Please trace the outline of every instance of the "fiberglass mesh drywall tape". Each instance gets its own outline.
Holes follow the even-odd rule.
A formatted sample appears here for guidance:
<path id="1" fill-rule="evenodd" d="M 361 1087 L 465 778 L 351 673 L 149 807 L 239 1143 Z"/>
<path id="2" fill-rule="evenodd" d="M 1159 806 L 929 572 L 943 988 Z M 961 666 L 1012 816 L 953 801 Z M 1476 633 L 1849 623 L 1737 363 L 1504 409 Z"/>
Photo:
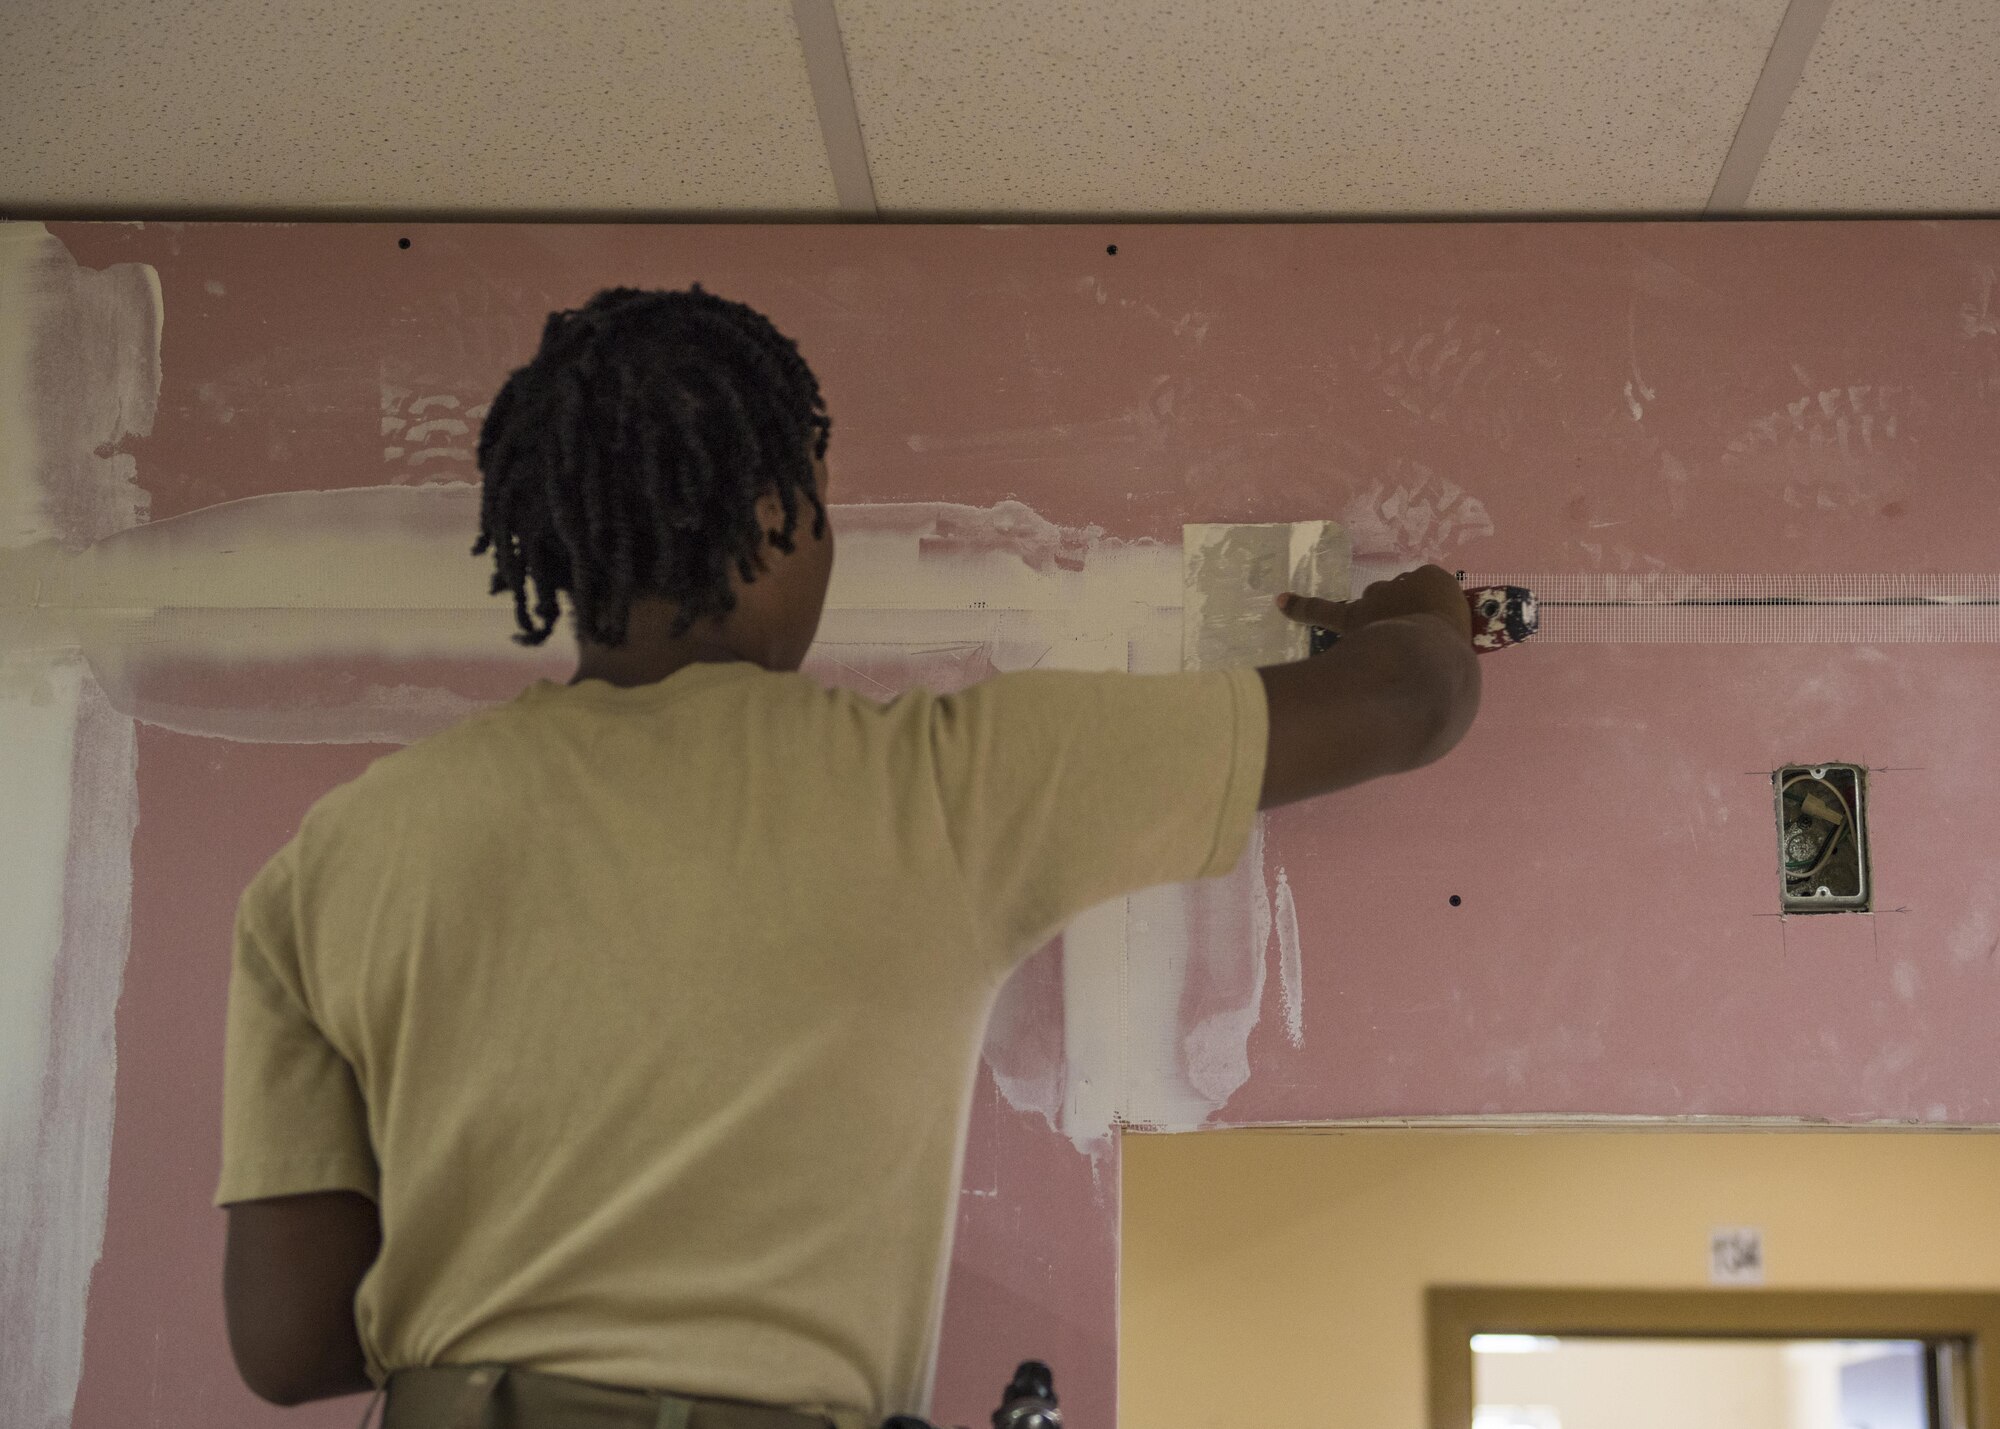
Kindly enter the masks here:
<path id="1" fill-rule="evenodd" d="M 1460 575 L 1465 586 L 1510 585 L 1530 588 L 1539 599 L 1540 627 L 1534 641 L 1565 643 L 2000 643 L 2000 575 L 1823 575 L 1622 573 L 1540 574 L 1469 572 Z"/>

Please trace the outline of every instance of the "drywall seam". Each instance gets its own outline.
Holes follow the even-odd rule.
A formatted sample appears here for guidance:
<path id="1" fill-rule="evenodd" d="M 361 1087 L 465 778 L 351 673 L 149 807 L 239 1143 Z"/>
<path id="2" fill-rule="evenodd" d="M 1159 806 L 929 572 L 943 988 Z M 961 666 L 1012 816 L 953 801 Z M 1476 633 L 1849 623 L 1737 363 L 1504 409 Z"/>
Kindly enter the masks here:
<path id="1" fill-rule="evenodd" d="M 5 870 L 7 896 L 0 898 L 0 942 L 9 952 L 0 962 L 0 1191 L 9 1198 L 15 1178 L 25 1170 L 45 1057 L 55 962 L 62 935 L 62 889 L 70 821 L 69 783 L 82 665 L 76 661 L 31 665 L 24 661 L 7 661 L 0 668 L 0 745 L 7 753 L 0 761 L 0 868 Z"/>
<path id="2" fill-rule="evenodd" d="M 2000 643 L 2000 574 L 1857 573 L 1644 573 L 1470 573 L 1467 585 L 1511 584 L 1528 587 L 1538 594 L 1540 643 L 1772 643 L 1797 644 Z"/>
<path id="3" fill-rule="evenodd" d="M 68 1243 L 91 1244 L 90 1227 L 70 1220 L 52 1188 L 42 1155 L 44 1082 L 51 1068 L 54 986 L 63 944 L 65 862 L 70 848 L 71 780 L 81 669 L 79 664 L 25 671 L 12 662 L 0 699 L 0 867 L 5 869 L 5 894 L 0 900 L 0 1074 L 0 1342 L 9 1346 L 9 1370 L 0 1383 L 0 1418 L 11 1424 L 67 1424 L 79 1377 L 82 1318 L 88 1269 L 80 1285 L 49 1252 Z M 54 1107 L 52 1120 L 84 1129 L 90 1107 Z"/>
<path id="4" fill-rule="evenodd" d="M 476 523 L 477 487 L 448 483 L 273 494 L 235 501 L 116 533 L 77 552 L 48 541 L 0 561 L 0 649 L 83 657 L 117 710 L 141 722 L 186 733 L 257 742 L 408 742 L 463 718 L 479 701 L 440 686 L 356 680 L 325 699 L 289 700 L 272 670 L 348 659 L 520 661 L 525 674 L 561 657 L 512 645 L 509 606 L 485 593 L 483 564 L 467 557 L 464 533 Z M 844 647 L 900 650 L 913 662 L 938 649 L 977 647 L 991 650 L 996 668 L 1178 669 L 1184 565 L 1179 547 L 1057 526 L 1016 501 L 983 508 L 950 503 L 865 504 L 832 509 L 841 544 L 816 654 L 837 664 Z M 1082 1151 L 1101 1152 L 1116 1122 L 1135 1114 L 1156 1125 L 1201 1126 L 1248 1077 L 1247 1040 L 1258 1019 L 1272 918 L 1260 830 L 1242 867 L 1227 878 L 1134 906 L 1150 910 L 1151 929 L 1134 937 L 1123 902 L 1084 914 L 1065 938 L 1065 1026 L 1059 1067 L 1025 1069 L 1002 1088 L 1055 1123 Z M 159 676 L 193 667 L 211 672 L 207 704 Z M 1131 1024 L 1152 1050 L 1128 1071 L 1121 1024 Z M 1316 523 L 1296 559 L 1332 552 L 1325 523 Z M 1299 1023 L 1296 979 L 1285 964 L 1289 1036 Z M 1127 982 L 1147 995 L 1120 1001 Z"/>
<path id="5" fill-rule="evenodd" d="M 33 680 L 13 661 L 13 679 L 0 694 L 0 741 L 10 754 L 0 765 L 0 844 L 6 851 L 8 896 L 0 901 L 0 983 L 7 984 L 0 1011 L 0 1143 L 0 1342 L 10 1347 L 9 1373 L 0 1382 L 0 1423 L 67 1426 L 80 1380 L 89 1285 L 103 1245 L 115 1098 L 115 1014 L 130 942 L 131 844 L 137 817 L 136 742 L 133 724 L 110 707 L 76 660 L 47 664 Z"/>
<path id="6" fill-rule="evenodd" d="M 469 482 L 273 493 L 222 503 L 127 530 L 73 552 L 43 541 L 18 550 L 0 570 L 0 609 L 58 615 L 67 612 L 144 613 L 166 609 L 376 611 L 395 618 L 414 612 L 478 610 L 509 621 L 507 604 L 487 594 L 488 562 L 469 557 L 467 533 L 477 529 L 479 488 Z M 920 610 L 1035 610 L 1180 605 L 1179 546 L 1106 538 L 1098 528 L 1061 528 L 1017 501 L 982 507 L 943 502 L 833 506 L 841 547 L 828 600 L 829 609 Z"/>
<path id="7" fill-rule="evenodd" d="M 429 733 L 466 706 L 407 687 L 364 685 L 310 710 L 280 708 L 253 673 L 261 666 L 352 657 L 518 663 L 540 674 L 564 652 L 516 647 L 509 604 L 486 593 L 486 566 L 468 556 L 465 532 L 475 528 L 479 490 L 467 483 L 272 494 L 235 501 L 121 531 L 78 551 L 48 539 L 0 558 L 0 651 L 83 654 L 119 706 L 139 719 L 185 732 L 281 742 L 368 741 Z M 1042 641 L 1042 649 L 1094 640 L 1126 641 L 1134 623 L 1179 606 L 1180 552 L 1160 543 L 1111 541 L 1093 528 L 1060 528 L 1017 502 L 984 508 L 940 502 L 834 507 L 841 541 L 821 643 Z M 169 667 L 243 672 L 232 708 L 146 699 L 147 672 Z"/>
<path id="8" fill-rule="evenodd" d="M 0 1423 L 67 1426 L 80 1380 L 89 1283 L 103 1243 L 115 1098 L 115 1011 L 130 943 L 131 844 L 137 813 L 135 730 L 97 687 L 77 642 L 51 638 L 38 610 L 43 572 L 142 522 L 149 506 L 124 442 L 151 431 L 158 404 L 163 307 L 157 272 L 143 263 L 84 270 L 40 223 L 0 224 L 0 750 L 0 1121 L 0 1343 L 8 1347 L 8 1372 L 0 1378 Z"/>

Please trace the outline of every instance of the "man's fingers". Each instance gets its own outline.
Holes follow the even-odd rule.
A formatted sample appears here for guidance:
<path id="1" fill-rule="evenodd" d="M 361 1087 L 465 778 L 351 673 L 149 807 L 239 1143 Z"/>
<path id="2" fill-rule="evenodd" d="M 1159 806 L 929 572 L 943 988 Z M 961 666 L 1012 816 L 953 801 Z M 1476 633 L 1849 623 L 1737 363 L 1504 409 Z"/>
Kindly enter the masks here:
<path id="1" fill-rule="evenodd" d="M 1288 593 L 1277 598 L 1280 609 L 1287 618 L 1297 623 L 1329 629 L 1338 633 L 1345 630 L 1347 603 L 1308 597 Z"/>

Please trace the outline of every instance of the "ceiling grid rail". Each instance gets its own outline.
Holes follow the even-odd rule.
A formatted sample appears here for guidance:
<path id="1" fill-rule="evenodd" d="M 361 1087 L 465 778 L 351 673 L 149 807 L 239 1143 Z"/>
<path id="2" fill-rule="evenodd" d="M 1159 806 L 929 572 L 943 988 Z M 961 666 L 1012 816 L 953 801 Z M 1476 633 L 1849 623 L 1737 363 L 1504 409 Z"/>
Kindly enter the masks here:
<path id="1" fill-rule="evenodd" d="M 804 52 L 809 80 L 840 210 L 847 215 L 873 218 L 879 214 L 834 0 L 793 0 L 793 15 Z"/>
<path id="2" fill-rule="evenodd" d="M 1790 0 L 1704 210 L 1710 215 L 1742 212 L 1746 208 L 1761 166 L 1774 139 L 1832 5 L 1832 0 Z"/>

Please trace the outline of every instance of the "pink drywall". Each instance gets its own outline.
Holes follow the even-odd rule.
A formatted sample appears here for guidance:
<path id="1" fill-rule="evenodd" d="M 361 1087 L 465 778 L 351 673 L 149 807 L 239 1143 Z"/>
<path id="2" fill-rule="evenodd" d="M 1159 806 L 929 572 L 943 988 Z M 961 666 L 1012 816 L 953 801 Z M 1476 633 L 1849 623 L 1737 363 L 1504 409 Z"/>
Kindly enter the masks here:
<path id="1" fill-rule="evenodd" d="M 228 1360 L 220 1292 L 224 1213 L 206 1208 L 218 1174 L 221 1055 L 231 925 L 236 897 L 273 848 L 288 838 L 316 793 L 355 776 L 386 749 L 372 746 L 249 744 L 187 736 L 141 727 L 139 825 L 133 851 L 132 947 L 126 965 L 117 1026 L 118 1080 L 110 1195 L 102 1258 L 92 1278 L 85 1337 L 85 1367 L 73 1421 L 76 1426 L 190 1426 L 355 1422 L 348 1402 L 291 1413 L 265 1406 L 237 1382 Z"/>
<path id="2" fill-rule="evenodd" d="M 544 314 L 607 285 L 704 286 L 767 311 L 818 369 L 836 425 L 830 459 L 837 502 L 1018 500 L 1060 525 L 1177 543 L 1183 522 L 1341 518 L 1365 557 L 1432 560 L 1488 572 L 1988 572 L 2000 547 L 2000 223 L 1095 227 L 54 226 L 79 263 L 148 262 L 159 271 L 165 316 L 159 420 L 134 451 L 154 521 L 249 494 L 468 478 L 464 464 L 387 456 L 378 420 L 401 391 L 481 402 L 533 348 Z M 2000 1069 L 1986 1053 L 2000 998 L 1999 654 L 1992 645 L 1538 645 L 1489 657 L 1485 711 L 1465 745 L 1436 768 L 1273 816 L 1264 856 L 1294 890 L 1303 944 L 1303 1040 L 1288 1040 L 1271 978 L 1243 1084 L 1217 1122 L 1552 1112 L 2000 1123 Z M 105 1252 L 92 1286 L 78 1427 L 348 1424 L 358 1402 L 279 1412 L 234 1383 L 217 1307 L 221 1214 L 211 1210 L 228 922 L 237 891 L 313 797 L 366 763 L 370 747 L 227 743 L 141 728 L 132 946 L 118 1018 L 118 1095 Z M 981 1073 L 936 1406 L 947 1421 L 981 1423 L 1015 1358 L 1051 1358 L 1076 1425 L 1113 1422 L 1117 1167 L 1005 1102 Z M 1834 759 L 1871 765 L 1878 915 L 1778 920 L 1769 771 L 1781 762 Z M 1044 953 L 992 1059 L 1017 1078 L 1062 1058 L 1060 951 Z M 306 700 L 346 672 L 303 668 L 260 674 L 150 671 L 179 700 Z M 405 668 L 367 678 L 494 698 L 493 672 Z"/>

